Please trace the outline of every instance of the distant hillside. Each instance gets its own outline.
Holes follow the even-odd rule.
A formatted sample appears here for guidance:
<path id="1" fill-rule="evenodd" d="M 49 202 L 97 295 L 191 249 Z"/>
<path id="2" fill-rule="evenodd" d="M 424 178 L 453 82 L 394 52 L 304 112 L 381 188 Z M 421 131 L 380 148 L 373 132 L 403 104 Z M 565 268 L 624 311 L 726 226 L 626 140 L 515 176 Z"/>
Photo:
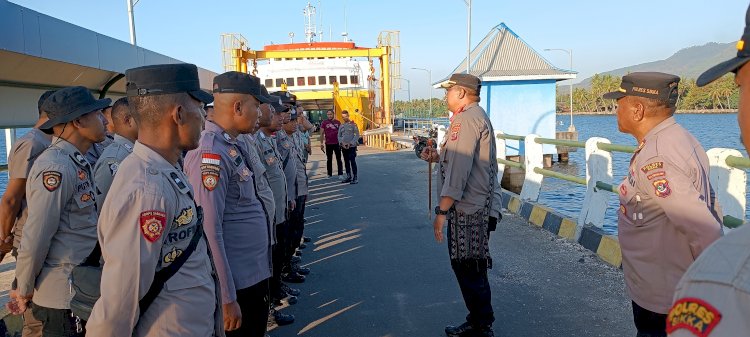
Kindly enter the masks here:
<path id="1" fill-rule="evenodd" d="M 718 43 L 712 42 L 701 46 L 695 46 L 683 49 L 666 59 L 617 69 L 600 73 L 601 74 L 611 74 L 620 77 L 628 73 L 642 71 L 656 71 L 669 73 L 677 75 L 684 79 L 693 78 L 697 78 L 703 71 L 720 62 L 736 56 L 736 52 L 735 43 Z M 589 88 L 591 83 L 591 76 L 574 86 Z M 561 91 L 566 86 L 560 86 Z"/>

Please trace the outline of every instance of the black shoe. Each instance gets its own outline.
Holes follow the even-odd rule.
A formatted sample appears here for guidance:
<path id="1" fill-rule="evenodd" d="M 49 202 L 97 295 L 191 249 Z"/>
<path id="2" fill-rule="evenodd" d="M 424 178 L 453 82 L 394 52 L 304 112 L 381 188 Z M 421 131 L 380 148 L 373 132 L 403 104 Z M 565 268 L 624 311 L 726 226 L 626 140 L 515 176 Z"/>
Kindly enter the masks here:
<path id="1" fill-rule="evenodd" d="M 289 296 L 285 299 L 289 305 L 294 305 L 298 303 L 298 298 L 295 296 Z"/>
<path id="2" fill-rule="evenodd" d="M 341 183 L 349 183 L 353 180 L 352 179 L 351 177 L 347 177 L 347 178 L 341 181 Z"/>
<path id="3" fill-rule="evenodd" d="M 301 291 L 297 289 L 289 287 L 289 286 L 283 283 L 281 285 L 281 290 L 287 294 L 293 296 L 299 296 L 301 293 Z"/>
<path id="4" fill-rule="evenodd" d="M 283 282 L 294 283 L 304 283 L 305 281 L 305 276 L 299 274 L 295 272 L 291 272 L 282 277 Z"/>
<path id="5" fill-rule="evenodd" d="M 305 267 L 297 266 L 299 265 L 294 265 L 292 269 L 295 272 L 301 275 L 306 275 L 310 274 L 310 269 Z"/>
<path id="6" fill-rule="evenodd" d="M 357 177 L 355 177 L 351 180 L 350 184 L 358 184 L 358 180 Z"/>
<path id="7" fill-rule="evenodd" d="M 290 295 L 286 292 L 284 291 L 283 286 L 280 289 L 271 292 L 271 297 L 274 303 L 278 305 L 279 305 L 281 300 L 284 299 Z"/>
<path id="8" fill-rule="evenodd" d="M 299 251 L 299 250 L 295 252 L 295 256 L 300 257 L 303 255 L 301 251 Z"/>
<path id="9" fill-rule="evenodd" d="M 310 242 L 313 240 L 309 237 L 303 237 L 303 241 L 306 242 Z"/>
<path id="10" fill-rule="evenodd" d="M 275 321 L 277 325 L 281 326 L 288 325 L 294 323 L 295 319 L 294 315 L 289 314 L 285 314 L 275 310 L 276 309 L 270 309 L 273 311 L 272 314 Z"/>
<path id="11" fill-rule="evenodd" d="M 475 329 L 475 333 L 474 336 L 481 337 L 494 337 L 494 332 L 491 326 L 487 326 L 489 327 L 484 327 L 479 329 Z"/>
<path id="12" fill-rule="evenodd" d="M 292 264 L 300 263 L 301 262 L 301 258 L 300 257 L 295 255 L 296 256 L 292 256 L 291 261 Z"/>
<path id="13" fill-rule="evenodd" d="M 454 326 L 450 325 L 445 327 L 445 332 L 448 337 L 468 337 L 473 336 L 476 331 L 469 322 L 465 322 L 459 326 Z"/>
<path id="14" fill-rule="evenodd" d="M 307 248 L 307 245 L 305 243 L 301 243 L 299 247 L 299 249 L 303 249 Z"/>

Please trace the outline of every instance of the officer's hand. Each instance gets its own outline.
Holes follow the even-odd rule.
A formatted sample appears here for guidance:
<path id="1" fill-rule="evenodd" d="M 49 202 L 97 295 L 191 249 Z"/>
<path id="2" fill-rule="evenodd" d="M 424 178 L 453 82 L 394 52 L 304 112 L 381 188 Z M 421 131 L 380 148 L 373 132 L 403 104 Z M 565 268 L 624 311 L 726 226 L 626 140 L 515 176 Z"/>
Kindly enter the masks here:
<path id="1" fill-rule="evenodd" d="M 6 305 L 6 307 L 11 313 L 15 315 L 19 315 L 23 313 L 27 310 L 29 301 L 31 300 L 33 293 L 28 295 L 22 295 L 15 289 L 11 290 L 9 294 L 10 300 Z"/>
<path id="2" fill-rule="evenodd" d="M 446 215 L 437 215 L 434 220 L 433 224 L 434 234 L 435 238 L 438 243 L 442 243 L 443 241 L 443 231 L 442 233 L 444 223 L 446 219 Z"/>
<path id="3" fill-rule="evenodd" d="M 292 201 L 289 201 L 289 210 L 292 211 L 296 208 L 296 203 L 293 199 Z"/>
<path id="4" fill-rule="evenodd" d="M 420 156 L 423 160 L 431 162 L 437 162 L 439 158 L 439 154 L 438 154 L 436 149 L 431 147 L 425 147 L 422 151 L 421 156 Z"/>
<path id="5" fill-rule="evenodd" d="M 232 331 L 237 329 L 241 327 L 242 321 L 242 316 L 240 307 L 238 303 L 235 301 L 230 303 L 222 305 L 224 321 L 224 331 Z"/>

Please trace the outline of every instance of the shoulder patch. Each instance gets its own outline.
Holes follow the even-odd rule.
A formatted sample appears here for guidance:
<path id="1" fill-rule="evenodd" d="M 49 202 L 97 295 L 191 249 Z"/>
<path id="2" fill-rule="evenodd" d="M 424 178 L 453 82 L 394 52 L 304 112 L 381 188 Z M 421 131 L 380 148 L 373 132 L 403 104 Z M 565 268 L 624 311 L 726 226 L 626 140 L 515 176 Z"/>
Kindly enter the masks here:
<path id="1" fill-rule="evenodd" d="M 56 190 L 59 186 L 62 180 L 62 176 L 60 172 L 56 171 L 45 171 L 42 176 L 43 180 L 43 184 L 46 189 L 51 192 Z"/>
<path id="2" fill-rule="evenodd" d="M 212 164 L 202 164 L 201 166 L 202 182 L 204 187 L 209 191 L 213 191 L 218 183 L 220 176 L 220 166 Z"/>
<path id="3" fill-rule="evenodd" d="M 660 179 L 652 182 L 656 196 L 664 198 L 668 197 L 671 193 L 671 189 L 670 188 L 667 180 L 665 179 Z"/>
<path id="4" fill-rule="evenodd" d="M 450 138 L 453 142 L 454 141 L 458 139 L 458 135 L 460 131 L 461 125 L 461 123 L 457 123 L 451 126 L 451 128 L 450 132 L 451 132 Z"/>
<path id="5" fill-rule="evenodd" d="M 202 164 L 206 164 L 219 165 L 221 164 L 221 157 L 219 154 L 211 153 L 203 153 L 202 156 Z"/>
<path id="6" fill-rule="evenodd" d="M 641 171 L 644 173 L 648 173 L 650 171 L 663 168 L 663 162 L 653 162 L 641 167 Z"/>
<path id="7" fill-rule="evenodd" d="M 695 298 L 682 298 L 676 302 L 670 310 L 667 317 L 667 325 L 666 332 L 671 333 L 677 330 L 684 329 L 689 331 L 699 337 L 705 337 L 709 336 L 711 332 L 721 321 L 722 315 L 718 310 L 703 300 Z"/>
<path id="8" fill-rule="evenodd" d="M 667 174 L 665 172 L 661 171 L 660 172 L 656 172 L 649 175 L 647 177 L 648 180 L 652 180 L 659 177 L 663 177 Z"/>
<path id="9" fill-rule="evenodd" d="M 141 212 L 139 220 L 142 233 L 145 239 L 150 242 L 154 242 L 160 238 L 163 233 L 166 223 L 166 214 L 163 212 L 155 210 L 150 210 L 148 211 Z"/>

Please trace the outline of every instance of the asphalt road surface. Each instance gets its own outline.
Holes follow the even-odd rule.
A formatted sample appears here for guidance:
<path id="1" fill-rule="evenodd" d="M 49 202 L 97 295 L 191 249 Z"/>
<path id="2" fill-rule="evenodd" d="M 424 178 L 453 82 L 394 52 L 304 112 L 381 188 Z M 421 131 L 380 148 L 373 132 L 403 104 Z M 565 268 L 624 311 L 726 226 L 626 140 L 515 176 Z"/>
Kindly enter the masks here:
<path id="1" fill-rule="evenodd" d="M 277 337 L 297 336 L 324 337 L 397 337 L 443 336 L 445 324 L 462 324 L 467 312 L 449 262 L 446 243 L 438 244 L 434 240 L 427 205 L 427 163 L 416 158 L 413 151 L 381 152 L 362 148 L 358 160 L 360 184 L 356 185 L 342 184 L 326 177 L 325 160 L 317 148 L 309 163 L 310 191 L 306 212 L 307 223 L 305 235 L 314 239 L 303 252 L 303 264 L 313 270 L 304 284 L 292 284 L 303 292 L 298 303 L 280 310 L 296 315 L 296 322 L 291 325 L 273 328 L 268 334 Z M 591 252 L 527 224 L 523 219 L 506 214 L 491 237 L 491 250 L 495 265 L 489 274 L 496 320 L 493 327 L 497 336 L 634 336 L 630 301 L 625 297 L 622 272 L 603 263 Z"/>

